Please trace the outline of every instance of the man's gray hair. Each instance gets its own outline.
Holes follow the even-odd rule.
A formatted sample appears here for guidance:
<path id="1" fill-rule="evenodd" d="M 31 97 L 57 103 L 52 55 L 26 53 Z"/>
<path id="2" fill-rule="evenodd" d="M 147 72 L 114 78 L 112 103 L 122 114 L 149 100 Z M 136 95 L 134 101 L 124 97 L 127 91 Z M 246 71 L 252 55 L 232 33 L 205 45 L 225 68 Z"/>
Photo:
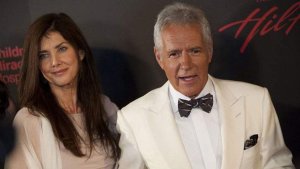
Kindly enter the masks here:
<path id="1" fill-rule="evenodd" d="M 199 24 L 201 30 L 200 31 L 202 34 L 203 40 L 207 48 L 210 55 L 212 54 L 213 48 L 213 44 L 211 32 L 209 24 L 204 13 L 201 9 L 182 3 L 176 3 L 172 4 L 165 7 L 158 15 L 157 20 L 154 27 L 154 43 L 156 48 L 160 49 L 162 46 L 162 40 L 161 33 L 165 27 L 166 27 L 172 24 L 177 24 L 181 25 L 190 24 Z"/>

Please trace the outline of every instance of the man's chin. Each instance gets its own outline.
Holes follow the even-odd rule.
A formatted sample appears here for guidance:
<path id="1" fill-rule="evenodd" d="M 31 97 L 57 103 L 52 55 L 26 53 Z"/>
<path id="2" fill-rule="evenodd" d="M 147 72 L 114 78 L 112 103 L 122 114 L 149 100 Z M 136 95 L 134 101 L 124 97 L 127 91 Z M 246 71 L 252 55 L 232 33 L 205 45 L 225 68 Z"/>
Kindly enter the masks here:
<path id="1" fill-rule="evenodd" d="M 196 90 L 192 90 L 191 88 L 187 88 L 187 89 L 180 90 L 179 92 L 186 96 L 190 98 L 196 98 L 194 97 L 198 96 L 198 94 L 202 91 Z"/>

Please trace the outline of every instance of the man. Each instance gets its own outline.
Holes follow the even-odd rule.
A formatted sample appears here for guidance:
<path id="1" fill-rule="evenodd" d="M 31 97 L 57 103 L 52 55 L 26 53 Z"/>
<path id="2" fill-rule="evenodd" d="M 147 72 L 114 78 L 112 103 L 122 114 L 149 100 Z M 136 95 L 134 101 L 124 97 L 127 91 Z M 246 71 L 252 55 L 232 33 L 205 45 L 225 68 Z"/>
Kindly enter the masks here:
<path id="1" fill-rule="evenodd" d="M 120 169 L 140 169 L 144 168 L 157 169 L 231 169 L 294 168 L 291 161 L 292 155 L 285 145 L 278 120 L 267 89 L 258 86 L 245 83 L 216 79 L 208 74 L 208 66 L 212 58 L 213 44 L 209 24 L 201 10 L 181 3 L 175 3 L 162 10 L 157 19 L 154 29 L 154 40 L 155 44 L 154 51 L 158 65 L 164 70 L 168 80 L 163 86 L 150 92 L 144 96 L 131 103 L 118 112 L 118 118 L 117 123 L 121 136 L 119 144 L 122 150 L 119 166 Z"/>

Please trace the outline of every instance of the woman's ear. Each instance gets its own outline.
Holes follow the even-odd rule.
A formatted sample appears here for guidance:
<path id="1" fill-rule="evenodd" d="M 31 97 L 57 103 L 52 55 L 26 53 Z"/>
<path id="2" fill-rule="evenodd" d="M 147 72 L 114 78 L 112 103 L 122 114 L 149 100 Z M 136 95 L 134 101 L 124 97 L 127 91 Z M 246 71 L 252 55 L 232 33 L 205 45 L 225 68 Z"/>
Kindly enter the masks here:
<path id="1" fill-rule="evenodd" d="M 79 50 L 79 54 L 80 60 L 83 60 L 85 56 L 85 52 L 83 50 Z"/>

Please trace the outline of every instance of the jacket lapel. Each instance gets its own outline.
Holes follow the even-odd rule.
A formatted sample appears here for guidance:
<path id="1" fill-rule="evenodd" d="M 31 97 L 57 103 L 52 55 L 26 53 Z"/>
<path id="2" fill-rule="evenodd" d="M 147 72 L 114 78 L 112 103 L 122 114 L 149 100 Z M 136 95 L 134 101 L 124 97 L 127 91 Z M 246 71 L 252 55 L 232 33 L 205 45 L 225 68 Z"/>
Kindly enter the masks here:
<path id="1" fill-rule="evenodd" d="M 244 144 L 245 126 L 244 100 L 244 96 L 237 97 L 225 86 L 221 84 L 220 80 L 210 77 L 212 80 L 215 88 L 217 100 L 219 107 L 220 114 L 221 120 L 221 131 L 223 152 L 222 155 L 222 169 L 226 169 L 239 168 L 241 162 L 243 151 Z"/>
<path id="2" fill-rule="evenodd" d="M 168 94 L 168 82 L 161 87 L 157 93 L 155 100 L 154 105 L 150 106 L 152 113 L 146 113 L 149 115 L 148 120 L 150 130 L 152 133 L 154 141 L 159 151 L 164 159 L 168 164 L 170 169 L 183 169 L 181 168 L 190 169 L 191 167 L 187 156 L 182 142 L 180 136 L 172 111 Z"/>

